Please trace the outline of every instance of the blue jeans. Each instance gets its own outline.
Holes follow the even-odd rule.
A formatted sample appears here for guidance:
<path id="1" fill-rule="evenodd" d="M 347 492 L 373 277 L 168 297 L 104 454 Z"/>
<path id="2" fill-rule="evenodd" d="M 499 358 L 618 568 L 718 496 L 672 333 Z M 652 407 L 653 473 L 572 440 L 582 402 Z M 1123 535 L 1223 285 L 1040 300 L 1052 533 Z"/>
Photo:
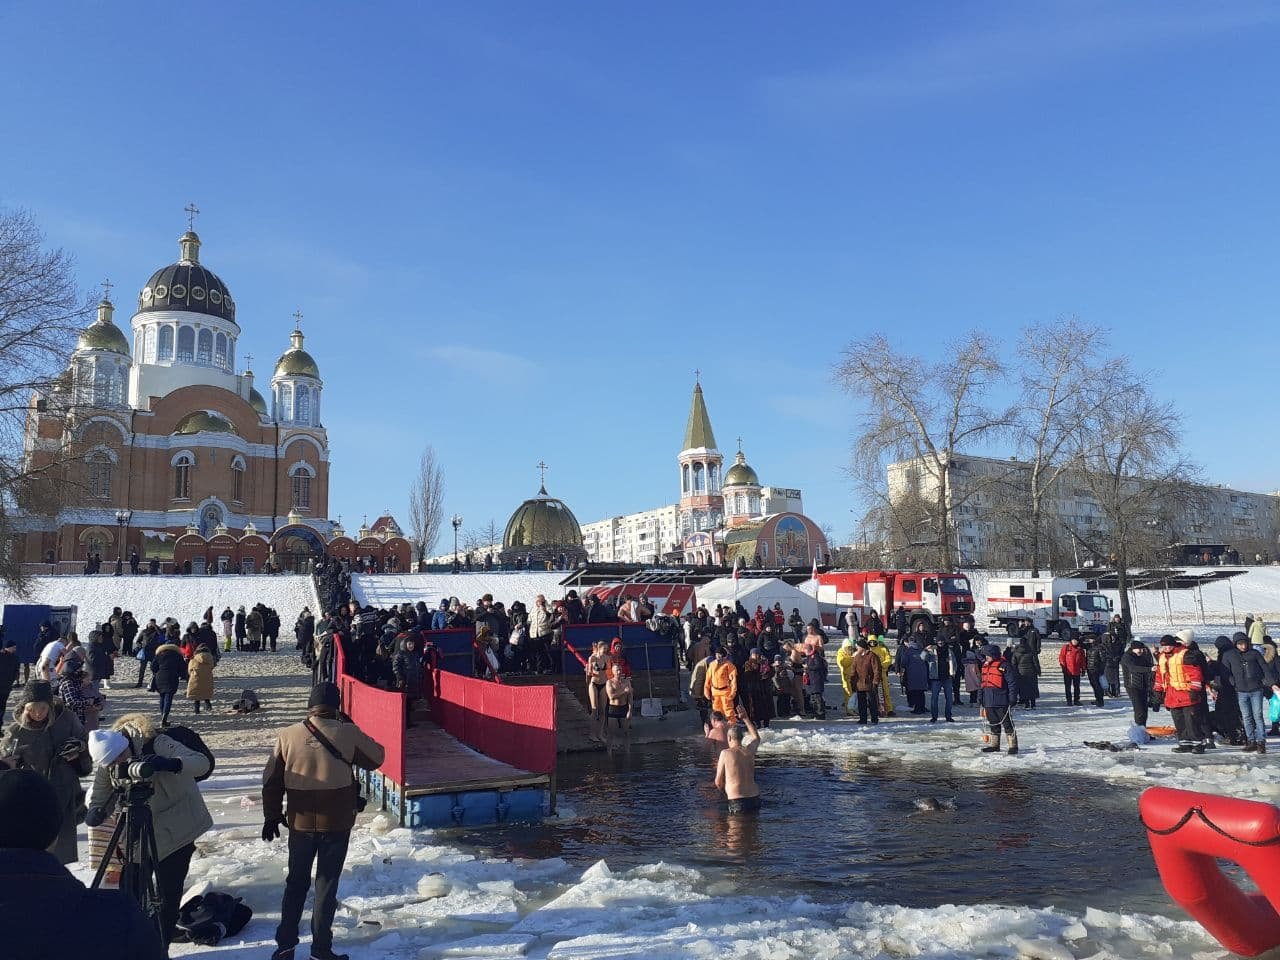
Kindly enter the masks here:
<path id="1" fill-rule="evenodd" d="M 160 700 L 160 708 L 162 719 L 167 723 L 174 699 L 174 693 L 170 692 L 162 692 L 159 694 Z"/>
<path id="2" fill-rule="evenodd" d="M 940 693 L 944 695 L 944 702 L 945 718 L 952 719 L 952 686 L 949 680 L 940 680 L 934 679 L 929 681 L 931 694 L 930 701 L 931 718 L 936 720 L 938 716 L 938 699 Z"/>
<path id="3" fill-rule="evenodd" d="M 1266 700 L 1263 690 L 1251 692 L 1237 692 L 1237 698 L 1244 725 L 1246 738 L 1249 743 L 1263 742 L 1268 728 L 1266 705 Z"/>

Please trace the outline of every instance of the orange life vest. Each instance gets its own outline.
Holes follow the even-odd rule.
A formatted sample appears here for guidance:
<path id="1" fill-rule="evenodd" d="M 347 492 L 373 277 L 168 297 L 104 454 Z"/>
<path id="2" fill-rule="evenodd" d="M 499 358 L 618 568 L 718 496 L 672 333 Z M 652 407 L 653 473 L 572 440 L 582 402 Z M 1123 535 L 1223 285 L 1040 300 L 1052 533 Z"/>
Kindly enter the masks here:
<path id="1" fill-rule="evenodd" d="M 1002 689 L 1005 684 L 1005 673 L 1006 661 L 1002 658 L 996 658 L 982 665 L 981 672 L 981 687 L 988 689 Z"/>

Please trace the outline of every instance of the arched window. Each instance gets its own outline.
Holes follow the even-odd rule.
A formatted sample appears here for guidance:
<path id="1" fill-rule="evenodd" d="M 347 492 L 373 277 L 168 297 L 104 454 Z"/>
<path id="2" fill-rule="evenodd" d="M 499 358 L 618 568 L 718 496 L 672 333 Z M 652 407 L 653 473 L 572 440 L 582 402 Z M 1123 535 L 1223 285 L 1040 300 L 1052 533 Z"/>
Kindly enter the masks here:
<path id="1" fill-rule="evenodd" d="M 184 454 L 178 457 L 174 463 L 174 500 L 189 500 L 191 495 L 191 470 L 194 462 L 189 455 Z"/>
<path id="2" fill-rule="evenodd" d="M 705 492 L 705 471 L 703 463 L 693 463 L 693 492 L 697 494 Z"/>
<path id="3" fill-rule="evenodd" d="M 288 383 L 282 383 L 278 389 L 279 394 L 278 401 L 278 414 L 277 419 L 283 422 L 288 422 L 293 420 L 293 398 L 292 385 Z"/>
<path id="4" fill-rule="evenodd" d="M 194 328 L 186 325 L 179 328 L 177 340 L 177 352 L 176 357 L 178 361 L 190 363 L 194 360 L 195 338 Z"/>
<path id="5" fill-rule="evenodd" d="M 113 402 L 118 405 L 122 405 L 127 402 L 128 374 L 128 367 L 122 364 L 118 365 L 116 374 L 114 381 Z"/>
<path id="6" fill-rule="evenodd" d="M 228 339 L 224 333 L 218 333 L 216 337 L 215 348 L 215 360 L 216 364 L 224 368 L 228 366 Z"/>
<path id="7" fill-rule="evenodd" d="M 95 364 L 93 374 L 93 403 L 98 406 L 105 406 L 111 402 L 113 394 L 112 369 L 104 364 Z"/>
<path id="8" fill-rule="evenodd" d="M 88 458 L 88 481 L 89 495 L 94 498 L 101 499 L 109 499 L 111 495 L 112 469 L 112 463 L 109 457 L 104 453 L 91 453 Z"/>
<path id="9" fill-rule="evenodd" d="M 314 476 L 314 469 L 304 463 L 297 463 L 290 471 L 292 479 L 291 487 L 292 491 L 292 506 L 300 511 L 309 510 L 311 505 L 311 481 Z"/>
<path id="10" fill-rule="evenodd" d="M 746 497 L 740 493 L 735 496 L 735 513 L 740 515 L 746 513 Z"/>
<path id="11" fill-rule="evenodd" d="M 143 348 L 139 355 L 142 361 L 146 363 L 154 363 L 156 359 L 156 334 L 153 328 L 148 327 L 143 332 Z"/>
<path id="12" fill-rule="evenodd" d="M 245 464 L 241 458 L 237 457 L 232 465 L 232 482 L 231 486 L 232 490 L 231 499 L 235 502 L 242 502 L 244 498 L 243 495 L 244 486 Z"/>
<path id="13" fill-rule="evenodd" d="M 173 360 L 174 352 L 174 329 L 170 326 L 164 326 L 159 329 L 158 344 L 159 344 L 158 357 L 159 361 L 164 362 Z"/>
<path id="14" fill-rule="evenodd" d="M 227 359 L 227 365 L 228 369 L 234 370 L 235 360 L 235 342 L 229 338 L 228 340 Z"/>
<path id="15" fill-rule="evenodd" d="M 311 404 L 311 392 L 307 386 L 303 385 L 299 385 L 297 389 L 296 404 L 296 420 L 301 423 L 310 424 Z"/>
<path id="16" fill-rule="evenodd" d="M 682 493 L 687 494 L 690 492 L 690 468 L 688 464 L 684 464 L 681 469 L 681 485 Z"/>
<path id="17" fill-rule="evenodd" d="M 196 359 L 198 363 L 207 364 L 213 363 L 213 334 L 211 330 L 207 329 L 202 329 L 198 334 Z"/>

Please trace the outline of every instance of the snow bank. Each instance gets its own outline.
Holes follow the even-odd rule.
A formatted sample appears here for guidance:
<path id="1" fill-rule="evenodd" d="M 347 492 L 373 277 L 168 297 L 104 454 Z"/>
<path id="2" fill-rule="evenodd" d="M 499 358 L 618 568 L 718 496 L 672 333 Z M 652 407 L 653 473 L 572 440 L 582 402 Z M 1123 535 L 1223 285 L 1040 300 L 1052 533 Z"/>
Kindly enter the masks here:
<path id="1" fill-rule="evenodd" d="M 1173 740 L 1161 740 L 1132 750 L 1127 747 L 1133 717 L 1127 702 L 1109 701 L 1104 708 L 1049 705 L 1046 698 L 1035 711 L 1015 710 L 1020 752 L 1018 756 L 979 753 L 985 724 L 976 717 L 976 708 L 966 705 L 956 709 L 957 724 L 930 724 L 927 717 L 883 722 L 873 727 L 862 727 L 850 722 L 787 722 L 782 727 L 776 724 L 765 733 L 760 753 L 793 756 L 797 753 L 834 755 L 881 754 L 912 760 L 943 762 L 963 772 L 986 774 L 1033 769 L 1059 774 L 1095 777 L 1138 788 L 1159 785 L 1246 798 L 1280 801 L 1280 764 L 1256 760 L 1236 747 L 1222 746 L 1201 756 L 1172 754 Z M 1124 748 L 1117 753 L 1084 746 L 1084 742 L 1110 741 Z M 1168 713 L 1152 713 L 1147 722 L 1153 726 L 1171 723 Z M 1045 676 L 1040 690 L 1061 701 L 1061 694 Z"/>
<path id="2" fill-rule="evenodd" d="M 538 594 L 544 594 L 549 601 L 563 598 L 567 590 L 560 582 L 572 574 L 561 572 L 425 574 L 409 574 L 399 575 L 381 574 L 353 576 L 352 595 L 362 604 L 372 604 L 376 609 L 406 602 L 414 604 L 421 600 L 434 609 L 442 598 L 456 597 L 472 606 L 478 598 L 491 593 L 494 600 L 508 606 L 517 599 L 530 607 Z"/>
<path id="3" fill-rule="evenodd" d="M 311 578 L 304 576 L 121 576 L 99 575 L 95 576 L 54 576 L 33 578 L 28 594 L 24 598 L 0 589 L 0 603 L 33 603 L 78 607 L 77 628 L 83 637 L 92 626 L 107 620 L 115 606 L 132 611 L 139 622 L 145 624 L 147 618 L 172 616 L 184 624 L 198 619 L 209 606 L 215 607 L 215 616 L 226 607 L 250 606 L 260 602 L 279 611 L 286 633 L 303 606 L 316 610 L 318 606 Z"/>

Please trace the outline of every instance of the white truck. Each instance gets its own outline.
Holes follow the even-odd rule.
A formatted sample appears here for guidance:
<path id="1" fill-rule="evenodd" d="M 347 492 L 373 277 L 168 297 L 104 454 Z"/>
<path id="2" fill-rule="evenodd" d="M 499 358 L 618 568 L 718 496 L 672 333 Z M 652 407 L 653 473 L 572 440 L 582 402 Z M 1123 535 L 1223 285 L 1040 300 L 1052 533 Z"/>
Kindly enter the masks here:
<path id="1" fill-rule="evenodd" d="M 1016 634 L 1018 620 L 1028 618 L 1043 635 L 1054 633 L 1065 640 L 1074 632 L 1104 633 L 1113 613 L 1112 601 L 1101 593 L 1088 590 L 1085 580 L 1074 578 L 1045 577 L 1039 578 L 993 578 L 988 579 L 987 600 L 990 631 L 1003 629 L 1011 635 Z"/>

